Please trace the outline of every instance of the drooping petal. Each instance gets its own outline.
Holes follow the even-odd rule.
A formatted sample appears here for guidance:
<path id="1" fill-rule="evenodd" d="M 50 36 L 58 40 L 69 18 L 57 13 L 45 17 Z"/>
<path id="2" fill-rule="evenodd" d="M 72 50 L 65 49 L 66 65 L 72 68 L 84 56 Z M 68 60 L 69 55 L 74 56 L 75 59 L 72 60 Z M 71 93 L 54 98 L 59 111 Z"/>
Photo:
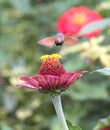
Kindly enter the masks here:
<path id="1" fill-rule="evenodd" d="M 67 73 L 60 76 L 60 87 L 63 86 L 63 87 L 68 85 L 67 84 L 69 77 L 68 79 L 68 74 Z"/>
<path id="2" fill-rule="evenodd" d="M 71 72 L 64 74 L 60 76 L 61 81 L 59 81 L 63 84 L 59 84 L 65 87 L 67 87 L 76 81 L 82 76 L 88 72 L 89 71 L 85 71 L 77 72 L 79 71 L 75 72 Z"/>
<path id="3" fill-rule="evenodd" d="M 37 81 L 35 80 L 31 77 L 27 76 L 22 76 L 24 77 L 20 77 L 20 80 L 24 81 L 28 83 L 33 86 L 39 86 Z"/>
<path id="4" fill-rule="evenodd" d="M 85 74 L 89 72 L 88 71 L 84 71 L 78 72 L 79 71 L 75 72 L 71 72 L 69 73 L 70 79 L 69 79 L 67 84 L 70 85 L 76 81 L 80 78 Z"/>
<path id="5" fill-rule="evenodd" d="M 57 77 L 53 76 L 55 77 L 51 76 L 47 76 L 47 81 L 50 86 L 51 89 L 57 89 L 57 88 L 59 85 L 60 81 L 59 77 L 55 76 Z"/>
<path id="6" fill-rule="evenodd" d="M 41 85 L 42 89 L 51 89 L 55 87 L 56 85 L 55 81 L 56 81 L 57 78 L 58 80 L 58 76 L 46 75 L 39 75 L 31 77 L 35 80 L 37 80 L 37 81 L 40 87 Z"/>
<path id="7" fill-rule="evenodd" d="M 73 83 L 81 77 L 83 75 L 79 72 L 72 72 L 74 73 L 70 73 L 69 72 L 68 77 L 70 77 L 67 83 L 69 85 Z"/>
<path id="8" fill-rule="evenodd" d="M 20 86 L 27 88 L 34 89 L 38 90 L 42 88 L 38 87 L 40 86 L 36 87 L 29 84 L 19 84 L 15 85 L 19 87 Z"/>
<path id="9" fill-rule="evenodd" d="M 43 87 L 41 88 L 44 89 L 48 89 L 49 87 L 49 85 L 45 77 L 46 76 L 40 75 L 35 76 L 37 77 L 33 77 L 34 79 L 38 81 L 39 86 Z"/>

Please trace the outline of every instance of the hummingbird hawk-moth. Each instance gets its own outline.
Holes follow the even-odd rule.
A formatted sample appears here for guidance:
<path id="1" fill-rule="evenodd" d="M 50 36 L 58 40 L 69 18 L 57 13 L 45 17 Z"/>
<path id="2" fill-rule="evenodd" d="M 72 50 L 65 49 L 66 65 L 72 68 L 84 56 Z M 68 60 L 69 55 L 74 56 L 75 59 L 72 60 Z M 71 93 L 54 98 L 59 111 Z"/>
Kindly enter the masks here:
<path id="1" fill-rule="evenodd" d="M 68 45 L 71 45 L 77 43 L 79 41 L 78 37 L 77 37 L 70 35 L 65 35 L 62 33 L 58 33 L 54 36 L 47 37 L 43 39 L 42 39 L 39 41 L 37 42 L 40 44 L 51 48 L 52 47 L 53 47 L 55 43 L 57 46 L 60 46 L 64 43 Z"/>

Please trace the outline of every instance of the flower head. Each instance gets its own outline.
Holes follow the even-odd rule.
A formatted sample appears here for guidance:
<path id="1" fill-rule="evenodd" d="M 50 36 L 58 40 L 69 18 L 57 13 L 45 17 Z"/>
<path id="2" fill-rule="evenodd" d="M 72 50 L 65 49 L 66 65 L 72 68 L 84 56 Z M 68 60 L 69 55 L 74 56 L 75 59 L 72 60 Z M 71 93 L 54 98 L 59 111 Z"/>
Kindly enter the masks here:
<path id="1" fill-rule="evenodd" d="M 57 29 L 58 31 L 63 33 L 66 34 L 70 34 L 77 35 L 79 31 L 80 31 L 82 27 L 88 24 L 97 20 L 101 20 L 102 18 L 102 17 L 99 13 L 94 10 L 88 9 L 87 7 L 83 6 L 78 6 L 80 7 L 72 8 L 67 11 L 60 17 L 57 25 Z M 90 33 L 84 35 L 87 36 L 89 38 L 93 36 L 96 36 L 100 34 L 101 32 L 100 28 L 99 30 L 94 31 Z"/>
<path id="2" fill-rule="evenodd" d="M 88 71 L 85 70 L 85 71 L 66 72 L 65 68 L 63 66 L 60 62 L 60 60 L 61 56 L 58 54 L 55 54 L 51 55 L 45 55 L 40 58 L 42 62 L 42 65 L 41 66 L 38 74 L 34 76 L 24 76 L 20 78 L 22 80 L 26 82 L 26 83 L 21 84 L 17 84 L 17 86 L 20 86 L 28 88 L 33 89 L 39 90 L 41 92 L 50 92 L 55 93 L 63 91 L 67 89 L 68 87 L 82 76 L 88 72 Z"/>

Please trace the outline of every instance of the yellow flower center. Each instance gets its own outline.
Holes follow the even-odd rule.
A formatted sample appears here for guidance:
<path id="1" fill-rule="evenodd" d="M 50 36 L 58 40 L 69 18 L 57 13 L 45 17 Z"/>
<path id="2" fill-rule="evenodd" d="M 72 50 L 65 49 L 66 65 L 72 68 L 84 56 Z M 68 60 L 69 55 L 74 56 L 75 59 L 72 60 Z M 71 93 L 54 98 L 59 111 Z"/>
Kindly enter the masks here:
<path id="1" fill-rule="evenodd" d="M 44 55 L 40 57 L 41 61 L 44 62 L 49 58 L 50 59 L 60 59 L 62 57 L 58 54 L 54 54 L 50 55 Z"/>
<path id="2" fill-rule="evenodd" d="M 82 25 L 83 24 L 87 21 L 87 17 L 85 13 L 75 13 L 72 20 L 74 24 Z"/>

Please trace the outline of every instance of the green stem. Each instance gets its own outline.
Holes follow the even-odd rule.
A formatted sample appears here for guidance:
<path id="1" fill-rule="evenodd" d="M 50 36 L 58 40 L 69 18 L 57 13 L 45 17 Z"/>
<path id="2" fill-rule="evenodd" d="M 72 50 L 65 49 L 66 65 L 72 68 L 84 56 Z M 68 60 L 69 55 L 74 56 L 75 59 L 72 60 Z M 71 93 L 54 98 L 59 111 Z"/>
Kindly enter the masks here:
<path id="1" fill-rule="evenodd" d="M 56 113 L 61 126 L 63 129 L 64 130 L 69 130 L 67 125 L 63 111 L 61 101 L 60 95 L 56 96 L 52 96 L 52 100 Z"/>

